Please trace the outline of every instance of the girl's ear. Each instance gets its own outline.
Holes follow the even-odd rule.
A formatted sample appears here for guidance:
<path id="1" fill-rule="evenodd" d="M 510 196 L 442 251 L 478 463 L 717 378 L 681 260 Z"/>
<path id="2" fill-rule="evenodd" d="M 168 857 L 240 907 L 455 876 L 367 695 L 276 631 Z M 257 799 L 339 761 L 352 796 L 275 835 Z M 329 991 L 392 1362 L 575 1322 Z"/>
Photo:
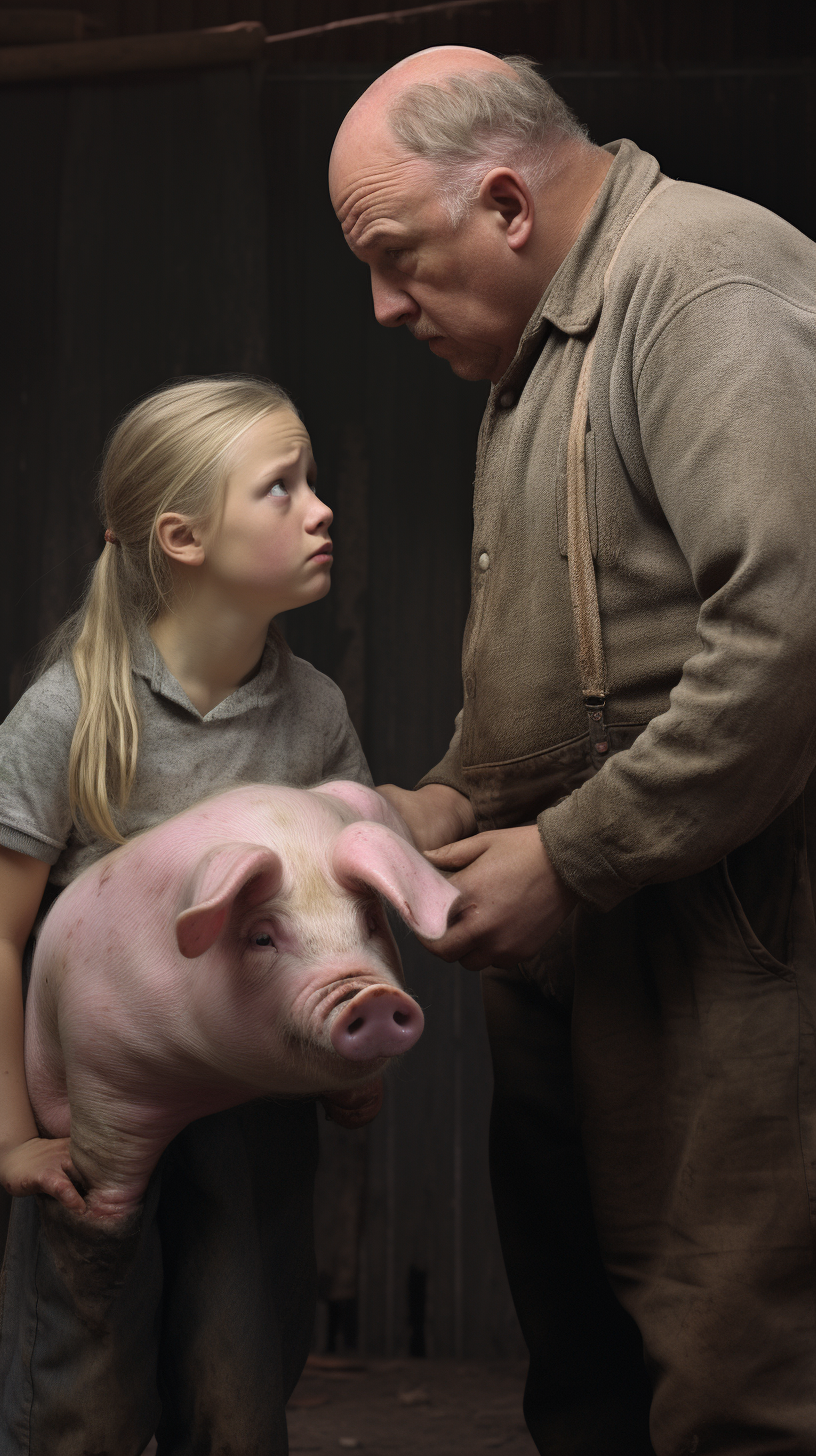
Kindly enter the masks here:
<path id="1" fill-rule="evenodd" d="M 156 526 L 156 538 L 161 549 L 169 559 L 187 565 L 200 565 L 204 559 L 204 550 L 200 533 L 187 517 L 176 513 L 165 513 L 159 517 Z"/>

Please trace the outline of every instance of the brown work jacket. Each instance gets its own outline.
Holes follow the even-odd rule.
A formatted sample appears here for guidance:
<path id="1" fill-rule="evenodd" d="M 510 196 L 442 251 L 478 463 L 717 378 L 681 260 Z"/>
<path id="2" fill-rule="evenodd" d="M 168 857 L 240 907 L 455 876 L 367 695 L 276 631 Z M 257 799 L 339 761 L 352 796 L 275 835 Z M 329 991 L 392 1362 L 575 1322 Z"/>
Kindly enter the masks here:
<path id="1" fill-rule="evenodd" d="M 626 139 L 606 148 L 616 156 L 586 223 L 534 312 L 507 373 L 491 390 L 479 438 L 475 483 L 471 605 L 463 647 L 464 704 L 449 751 L 423 781 L 449 784 L 470 798 L 482 829 L 538 820 L 541 836 L 563 880 L 588 904 L 607 910 L 642 886 L 692 875 L 758 834 L 801 793 L 816 760 L 816 245 L 780 218 L 743 199 L 688 182 L 672 185 L 633 223 L 603 298 L 603 272 L 632 215 L 661 178 L 658 161 Z M 608 681 L 607 719 L 612 757 L 595 773 L 581 692 L 566 548 L 566 448 L 578 376 L 589 340 L 596 331 L 586 443 L 586 491 Z"/>

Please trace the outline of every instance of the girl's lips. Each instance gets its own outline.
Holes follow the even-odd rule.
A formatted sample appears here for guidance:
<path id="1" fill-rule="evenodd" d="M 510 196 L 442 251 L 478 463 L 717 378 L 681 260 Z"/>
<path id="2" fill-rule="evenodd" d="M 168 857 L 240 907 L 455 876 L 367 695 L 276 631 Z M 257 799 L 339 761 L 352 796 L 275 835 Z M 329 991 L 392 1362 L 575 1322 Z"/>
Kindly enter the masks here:
<path id="1" fill-rule="evenodd" d="M 312 561 L 333 561 L 333 544 L 329 542 L 319 548 L 309 559 Z"/>

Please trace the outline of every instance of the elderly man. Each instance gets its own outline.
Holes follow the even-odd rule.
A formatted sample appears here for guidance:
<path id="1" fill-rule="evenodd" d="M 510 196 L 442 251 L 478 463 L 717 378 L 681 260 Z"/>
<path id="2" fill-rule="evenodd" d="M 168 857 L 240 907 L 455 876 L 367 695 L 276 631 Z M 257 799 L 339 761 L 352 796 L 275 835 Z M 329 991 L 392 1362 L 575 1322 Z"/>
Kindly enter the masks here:
<path id="1" fill-rule="evenodd" d="M 331 195 L 349 247 L 370 267 L 376 317 L 387 326 L 405 325 L 464 378 L 492 381 L 476 463 L 471 609 L 463 649 L 464 704 L 448 753 L 414 791 L 388 789 L 435 863 L 454 872 L 465 906 L 440 952 L 482 970 L 496 1082 L 491 1147 L 494 1190 L 509 1278 L 532 1357 L 525 1411 L 540 1452 L 576 1456 L 816 1454 L 816 1313 L 814 1279 L 816 1188 L 816 925 L 807 854 L 816 766 L 816 370 L 816 247 L 784 222 L 743 199 L 662 178 L 657 161 L 628 140 L 597 148 L 530 63 L 457 47 L 414 55 L 376 81 L 345 119 L 331 156 Z"/>

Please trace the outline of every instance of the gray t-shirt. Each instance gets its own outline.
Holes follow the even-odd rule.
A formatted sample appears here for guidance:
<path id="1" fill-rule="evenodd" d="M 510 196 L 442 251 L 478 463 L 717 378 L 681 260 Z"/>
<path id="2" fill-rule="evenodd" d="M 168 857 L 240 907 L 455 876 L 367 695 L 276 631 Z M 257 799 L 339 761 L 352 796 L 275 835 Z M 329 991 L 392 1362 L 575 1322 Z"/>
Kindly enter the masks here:
<path id="1" fill-rule="evenodd" d="M 133 682 L 142 725 L 136 774 L 128 805 L 119 822 L 125 838 L 147 829 L 215 793 L 243 783 L 262 782 L 307 787 L 330 779 L 348 779 L 371 785 L 371 776 L 339 688 L 315 668 L 268 640 L 257 673 L 202 718 L 169 670 L 147 634 L 133 648 Z M 52 865 L 49 882 L 61 888 L 114 846 L 95 834 L 79 835 L 71 819 L 68 796 L 69 750 L 80 707 L 79 689 L 71 662 L 60 661 L 30 687 L 0 727 L 0 844 Z"/>

